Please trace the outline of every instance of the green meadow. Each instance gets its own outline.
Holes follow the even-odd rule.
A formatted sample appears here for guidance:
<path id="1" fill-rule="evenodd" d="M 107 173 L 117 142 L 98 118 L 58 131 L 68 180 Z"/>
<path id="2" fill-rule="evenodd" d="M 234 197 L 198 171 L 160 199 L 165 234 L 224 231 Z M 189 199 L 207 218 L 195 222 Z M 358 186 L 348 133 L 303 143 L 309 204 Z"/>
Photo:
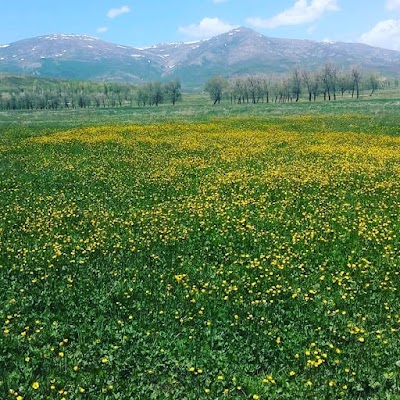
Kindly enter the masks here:
<path id="1" fill-rule="evenodd" d="M 400 400 L 400 99 L 394 95 L 333 102 L 232 105 L 227 101 L 213 107 L 208 99 L 189 95 L 181 104 L 138 108 L 0 112 L 0 400 L 81 399 L 337 399 Z"/>

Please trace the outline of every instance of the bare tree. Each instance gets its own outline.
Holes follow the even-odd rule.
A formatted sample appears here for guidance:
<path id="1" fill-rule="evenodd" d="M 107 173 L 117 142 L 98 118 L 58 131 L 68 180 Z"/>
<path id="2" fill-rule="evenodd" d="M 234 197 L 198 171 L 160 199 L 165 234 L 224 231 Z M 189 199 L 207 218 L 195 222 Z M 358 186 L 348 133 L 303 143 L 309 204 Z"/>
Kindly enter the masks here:
<path id="1" fill-rule="evenodd" d="M 290 84 L 291 84 L 291 91 L 294 97 L 295 97 L 295 101 L 298 103 L 301 92 L 301 84 L 302 80 L 301 78 L 301 74 L 298 68 L 295 68 L 293 71 Z"/>
<path id="2" fill-rule="evenodd" d="M 345 92 L 351 88 L 351 80 L 348 74 L 340 70 L 338 73 L 337 78 L 338 90 L 340 91 L 341 95 L 341 97 L 343 97 Z"/>
<path id="3" fill-rule="evenodd" d="M 357 100 L 359 97 L 360 86 L 361 78 L 361 71 L 359 67 L 355 66 L 356 67 L 353 67 L 351 71 L 352 83 L 352 99 L 354 96 L 354 92 L 356 92 Z"/>
<path id="4" fill-rule="evenodd" d="M 331 76 L 330 78 L 331 72 L 331 64 L 325 64 L 322 69 L 321 72 L 321 80 L 323 85 L 323 89 L 324 99 L 325 101 L 328 97 L 329 102 L 331 99 Z"/>
<path id="5" fill-rule="evenodd" d="M 311 103 L 312 97 L 312 84 L 313 78 L 309 71 L 307 70 L 302 70 L 301 74 L 302 78 L 302 79 L 307 90 L 308 98 L 308 99 Z"/>
<path id="6" fill-rule="evenodd" d="M 371 91 L 370 96 L 372 96 L 375 91 L 379 89 L 379 79 L 377 75 L 373 74 L 371 74 L 369 78 L 367 83 Z"/>

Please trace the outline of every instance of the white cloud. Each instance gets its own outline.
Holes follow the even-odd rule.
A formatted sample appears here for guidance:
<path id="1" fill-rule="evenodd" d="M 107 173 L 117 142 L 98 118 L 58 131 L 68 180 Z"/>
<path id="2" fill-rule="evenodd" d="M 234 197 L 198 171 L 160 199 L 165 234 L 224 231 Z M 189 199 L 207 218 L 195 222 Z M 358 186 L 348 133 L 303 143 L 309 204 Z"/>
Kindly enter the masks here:
<path id="1" fill-rule="evenodd" d="M 99 27 L 97 30 L 98 33 L 104 33 L 108 31 L 109 29 L 110 28 L 103 26 L 105 27 Z"/>
<path id="2" fill-rule="evenodd" d="M 400 10 L 400 0 L 387 0 L 386 3 L 386 9 L 390 11 L 396 10 Z"/>
<path id="3" fill-rule="evenodd" d="M 218 18 L 203 18 L 199 24 L 192 24 L 188 26 L 179 28 L 179 32 L 180 32 L 191 37 L 199 39 L 204 38 L 209 38 L 231 30 L 237 28 L 237 26 L 226 23 Z"/>
<path id="4" fill-rule="evenodd" d="M 370 31 L 363 34 L 360 39 L 361 42 L 374 46 L 379 47 L 400 51 L 400 20 L 390 19 L 378 22 Z"/>
<path id="5" fill-rule="evenodd" d="M 265 19 L 257 17 L 248 18 L 247 22 L 255 27 L 262 28 L 276 28 L 282 26 L 297 25 L 314 22 L 323 16 L 326 12 L 339 10 L 337 0 L 311 0 L 310 5 L 308 0 L 297 0 L 292 7 L 276 15 L 271 18 Z"/>
<path id="6" fill-rule="evenodd" d="M 112 19 L 117 17 L 123 14 L 128 13 L 131 11 L 129 7 L 127 6 L 123 6 L 119 8 L 113 8 L 108 11 L 107 16 L 107 17 Z"/>

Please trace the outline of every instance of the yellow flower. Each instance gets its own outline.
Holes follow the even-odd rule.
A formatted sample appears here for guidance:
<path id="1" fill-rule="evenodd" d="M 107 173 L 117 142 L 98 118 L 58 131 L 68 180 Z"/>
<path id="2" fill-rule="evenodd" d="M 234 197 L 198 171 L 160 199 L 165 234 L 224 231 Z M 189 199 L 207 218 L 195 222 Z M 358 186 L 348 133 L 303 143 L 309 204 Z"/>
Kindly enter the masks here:
<path id="1" fill-rule="evenodd" d="M 296 374 L 296 372 L 292 370 L 289 372 L 290 377 L 291 376 L 295 376 Z"/>
<path id="2" fill-rule="evenodd" d="M 38 389 L 40 385 L 39 382 L 35 381 L 36 382 L 33 382 L 31 386 L 32 386 L 32 388 L 36 390 Z"/>
<path id="3" fill-rule="evenodd" d="M 109 360 L 105 357 L 104 356 L 101 360 L 101 361 L 103 364 L 108 363 Z"/>
<path id="4" fill-rule="evenodd" d="M 260 398 L 260 396 L 256 394 L 255 394 L 251 397 L 255 400 L 259 400 Z"/>
<path id="5" fill-rule="evenodd" d="M 174 275 L 175 280 L 179 283 L 188 275 L 185 274 L 176 274 L 178 275 Z"/>

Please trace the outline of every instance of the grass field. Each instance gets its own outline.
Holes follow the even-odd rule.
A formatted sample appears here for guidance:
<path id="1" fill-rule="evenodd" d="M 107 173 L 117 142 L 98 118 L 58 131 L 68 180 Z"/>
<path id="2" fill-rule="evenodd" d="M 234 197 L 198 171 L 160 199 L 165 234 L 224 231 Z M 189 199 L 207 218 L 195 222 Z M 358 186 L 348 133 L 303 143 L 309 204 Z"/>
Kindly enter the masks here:
<path id="1" fill-rule="evenodd" d="M 400 99 L 366 99 L 356 102 L 242 105 L 213 107 L 204 102 L 140 109 L 0 113 L 0 399 L 390 399 L 400 399 Z"/>

